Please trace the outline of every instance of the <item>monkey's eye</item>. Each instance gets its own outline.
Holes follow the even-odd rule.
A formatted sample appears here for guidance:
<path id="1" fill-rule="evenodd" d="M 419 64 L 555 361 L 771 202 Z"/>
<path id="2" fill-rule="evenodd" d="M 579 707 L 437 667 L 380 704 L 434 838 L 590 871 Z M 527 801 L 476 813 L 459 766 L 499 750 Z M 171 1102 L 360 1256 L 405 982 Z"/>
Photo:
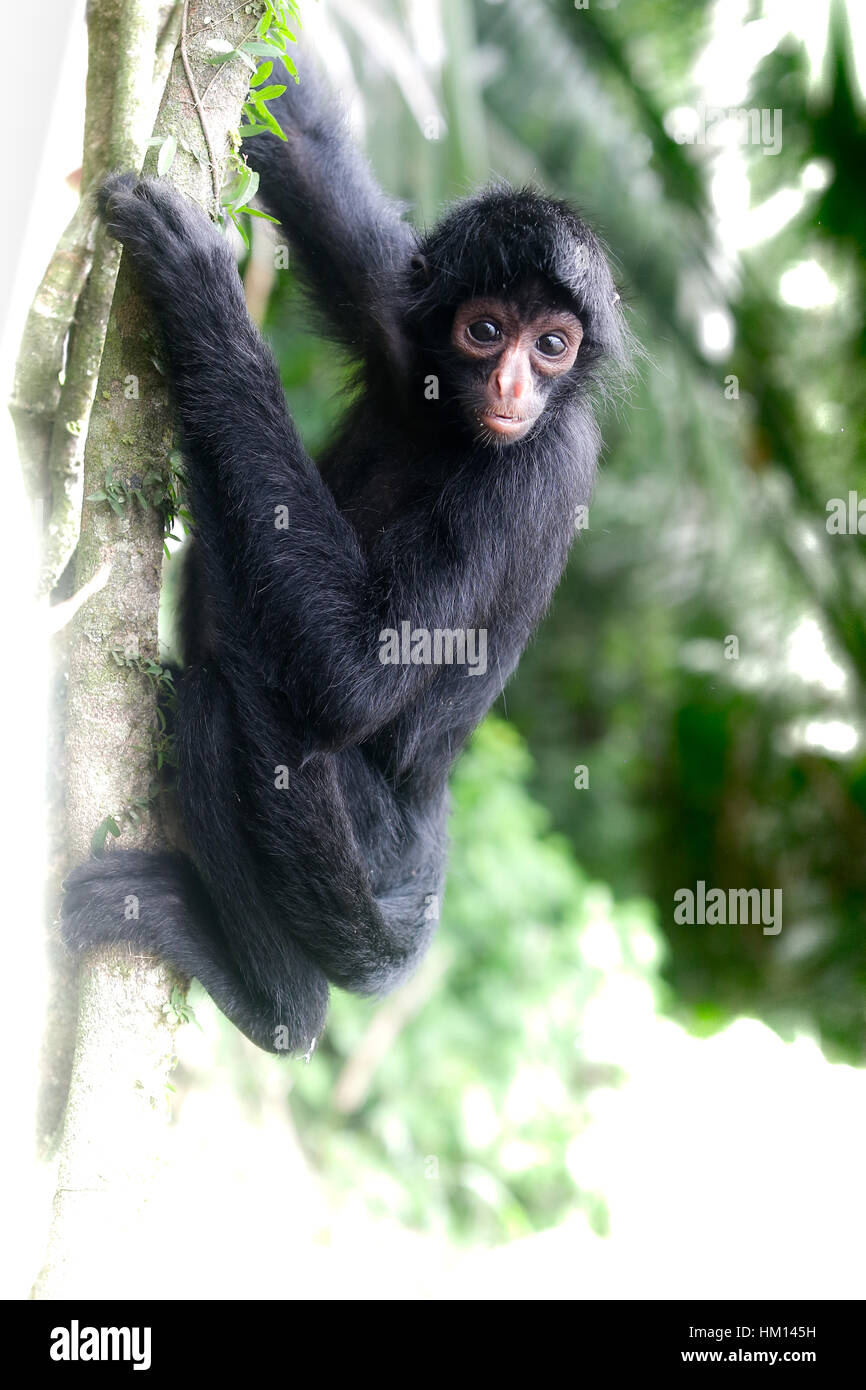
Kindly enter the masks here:
<path id="1" fill-rule="evenodd" d="M 468 326 L 468 333 L 474 341 L 485 344 L 495 342 L 500 336 L 500 331 L 498 327 L 493 321 L 486 319 L 481 319 Z"/>
<path id="2" fill-rule="evenodd" d="M 555 358 L 560 356 L 567 351 L 567 345 L 564 339 L 560 335 L 552 333 L 543 335 L 536 341 L 535 347 L 543 356 Z"/>

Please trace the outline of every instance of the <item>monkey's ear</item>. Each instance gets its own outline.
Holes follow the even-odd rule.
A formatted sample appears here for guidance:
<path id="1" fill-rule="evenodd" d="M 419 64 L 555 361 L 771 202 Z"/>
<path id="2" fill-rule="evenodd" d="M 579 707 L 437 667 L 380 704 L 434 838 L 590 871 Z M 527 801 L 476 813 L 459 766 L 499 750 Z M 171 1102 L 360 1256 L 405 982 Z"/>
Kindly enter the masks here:
<path id="1" fill-rule="evenodd" d="M 410 258 L 410 266 L 412 270 L 425 284 L 429 283 L 431 278 L 429 265 L 426 257 L 421 252 L 415 252 Z"/>

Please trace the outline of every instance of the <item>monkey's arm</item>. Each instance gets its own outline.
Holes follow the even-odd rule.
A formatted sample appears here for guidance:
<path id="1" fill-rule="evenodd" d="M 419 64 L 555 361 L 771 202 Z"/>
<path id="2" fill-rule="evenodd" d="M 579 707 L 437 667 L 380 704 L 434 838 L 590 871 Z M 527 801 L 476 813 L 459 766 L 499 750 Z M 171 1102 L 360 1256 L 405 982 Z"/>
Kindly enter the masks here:
<path id="1" fill-rule="evenodd" d="M 227 650 L 221 653 L 227 668 L 252 650 L 263 681 L 287 694 L 309 732 L 311 748 L 353 745 L 381 728 L 418 695 L 434 676 L 432 666 L 384 664 L 379 658 L 381 629 L 398 629 L 404 620 L 421 627 L 447 629 L 473 625 L 447 560 L 422 557 L 418 544 L 394 547 L 400 563 L 382 573 L 373 568 L 354 531 L 304 448 L 286 405 L 275 362 L 248 316 L 234 259 L 224 238 L 199 210 L 164 181 L 113 174 L 100 196 L 108 231 L 125 244 L 162 332 L 169 377 L 179 414 L 198 540 L 203 551 L 207 584 L 223 619 Z"/>
<path id="2" fill-rule="evenodd" d="M 279 219 L 298 259 L 300 269 L 334 338 L 361 357 L 384 350 L 389 359 L 400 351 L 399 284 L 417 242 L 414 230 L 402 220 L 399 206 L 381 191 L 368 165 L 351 140 L 342 117 L 307 58 L 298 85 L 288 75 L 286 92 L 269 105 L 287 136 L 286 142 L 269 133 L 246 140 L 242 149 L 251 167 L 260 172 L 260 197 L 267 210 Z"/>

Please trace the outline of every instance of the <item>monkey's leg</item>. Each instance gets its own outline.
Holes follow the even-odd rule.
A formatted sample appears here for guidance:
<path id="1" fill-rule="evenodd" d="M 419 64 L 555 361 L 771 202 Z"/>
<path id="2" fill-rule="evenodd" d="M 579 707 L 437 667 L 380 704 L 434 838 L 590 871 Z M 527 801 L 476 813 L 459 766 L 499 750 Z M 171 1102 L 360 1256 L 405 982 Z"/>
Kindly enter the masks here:
<path id="1" fill-rule="evenodd" d="M 178 793 L 197 868 L 183 856 L 114 850 L 75 869 L 67 880 L 63 928 L 64 941 L 76 950 L 104 942 L 129 942 L 133 948 L 155 954 L 184 974 L 197 977 L 229 1019 L 257 1045 L 271 1051 L 306 1052 L 322 1031 L 329 993 L 323 972 L 279 920 L 279 905 L 264 893 L 241 817 L 232 766 L 233 727 L 228 692 L 216 671 L 185 673 L 178 692 L 177 737 L 179 760 Z"/>

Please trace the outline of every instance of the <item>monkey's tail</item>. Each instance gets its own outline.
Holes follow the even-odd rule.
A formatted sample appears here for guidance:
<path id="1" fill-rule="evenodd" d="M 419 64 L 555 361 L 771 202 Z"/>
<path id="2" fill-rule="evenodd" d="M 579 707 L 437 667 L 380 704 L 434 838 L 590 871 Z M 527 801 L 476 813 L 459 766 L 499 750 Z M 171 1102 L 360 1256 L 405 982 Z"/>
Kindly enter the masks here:
<path id="1" fill-rule="evenodd" d="M 323 973 L 287 933 L 279 935 L 280 969 L 265 983 L 248 978 L 228 947 L 217 909 L 192 863 L 179 853 L 114 850 L 76 867 L 67 878 L 61 931 L 66 945 L 76 952 L 101 944 L 120 945 L 159 957 L 184 977 L 196 977 L 230 1020 L 256 1045 L 270 1052 L 307 1053 L 321 1034 L 328 1003 L 328 983 Z M 238 897 L 233 928 L 247 929 L 253 938 L 272 931 L 254 897 Z"/>

